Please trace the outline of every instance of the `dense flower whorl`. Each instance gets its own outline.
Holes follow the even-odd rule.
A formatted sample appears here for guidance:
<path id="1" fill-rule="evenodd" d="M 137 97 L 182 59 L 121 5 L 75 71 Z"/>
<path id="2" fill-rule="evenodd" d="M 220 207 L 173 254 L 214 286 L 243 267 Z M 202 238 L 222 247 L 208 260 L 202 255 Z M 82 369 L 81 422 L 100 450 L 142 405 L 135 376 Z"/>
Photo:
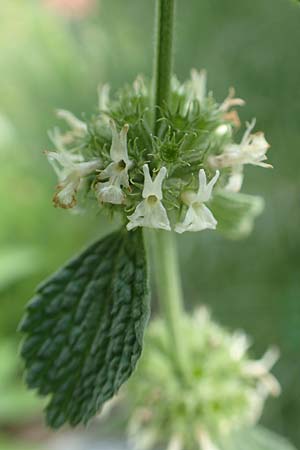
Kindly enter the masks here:
<path id="1" fill-rule="evenodd" d="M 231 334 L 214 322 L 206 308 L 201 308 L 192 316 L 187 315 L 183 318 L 181 335 L 184 340 L 185 356 L 185 377 L 181 377 L 174 369 L 172 355 L 173 349 L 168 339 L 168 334 L 162 320 L 156 320 L 151 323 L 148 332 L 144 356 L 139 366 L 139 370 L 129 384 L 127 397 L 132 410 L 129 433 L 135 447 L 140 450 L 160 447 L 181 450 L 220 450 L 219 443 L 222 438 L 242 428 L 255 425 L 259 419 L 266 399 L 269 395 L 276 396 L 280 393 L 280 386 L 277 379 L 269 372 L 279 357 L 278 350 L 272 347 L 260 360 L 252 360 L 249 356 L 249 339 L 242 331 Z"/>
<path id="2" fill-rule="evenodd" d="M 59 179 L 54 202 L 57 207 L 72 208 L 78 203 L 77 195 L 80 189 L 91 193 L 83 198 L 96 199 L 101 209 L 122 214 L 128 230 L 138 227 L 172 229 L 179 233 L 209 229 L 223 230 L 233 221 L 229 217 L 233 210 L 238 212 L 240 223 L 247 223 L 250 231 L 255 214 L 251 203 L 256 204 L 258 198 L 247 197 L 247 207 L 241 207 L 244 197 L 239 192 L 242 186 L 244 165 L 250 164 L 265 167 L 272 167 L 265 162 L 269 145 L 262 133 L 252 133 L 256 121 L 249 123 L 240 144 L 235 143 L 233 137 L 240 125 L 237 112 L 234 108 L 244 105 L 244 100 L 235 97 L 235 92 L 231 88 L 228 97 L 219 105 L 206 89 L 206 72 L 192 70 L 191 79 L 182 84 L 173 77 L 170 104 L 162 110 L 157 136 L 152 135 L 153 108 L 148 84 L 142 77 L 138 77 L 133 84 L 120 91 L 116 98 L 110 98 L 108 84 L 99 88 L 98 113 L 86 121 L 65 110 L 57 110 L 58 117 L 65 120 L 69 130 L 61 134 L 57 129 L 51 134 L 56 150 L 46 153 Z M 223 203 L 227 191 L 232 195 Z M 236 234 L 242 234 L 235 225 Z M 228 229 L 228 235 L 235 234 Z"/>

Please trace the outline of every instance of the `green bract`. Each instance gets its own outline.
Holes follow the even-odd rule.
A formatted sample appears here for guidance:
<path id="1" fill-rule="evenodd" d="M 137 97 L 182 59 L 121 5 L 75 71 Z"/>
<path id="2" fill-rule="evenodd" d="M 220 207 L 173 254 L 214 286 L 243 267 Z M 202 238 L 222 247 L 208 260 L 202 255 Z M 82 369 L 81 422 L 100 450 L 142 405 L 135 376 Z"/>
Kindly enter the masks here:
<path id="1" fill-rule="evenodd" d="M 239 194 L 243 180 L 243 165 L 248 164 L 270 167 L 265 161 L 268 145 L 262 133 L 252 134 L 255 122 L 248 124 L 242 140 L 239 144 L 234 142 L 234 136 L 240 125 L 238 114 L 233 108 L 244 104 L 243 100 L 235 97 L 232 89 L 227 98 L 220 104 L 216 102 L 211 93 L 206 93 L 206 73 L 192 71 L 191 79 L 182 84 L 174 77 L 172 83 L 169 105 L 161 107 L 155 135 L 153 134 L 155 111 L 153 106 L 150 84 L 139 76 L 133 84 L 122 89 L 110 98 L 108 86 L 103 86 L 99 91 L 99 110 L 86 121 L 80 120 L 67 111 L 59 110 L 57 115 L 66 120 L 72 129 L 63 134 L 57 131 L 51 135 L 57 150 L 46 153 L 58 176 L 59 182 L 54 199 L 55 206 L 73 209 L 79 200 L 82 205 L 88 198 L 98 202 L 100 209 L 113 213 L 120 213 L 129 230 L 140 226 L 185 232 L 219 228 L 234 237 L 250 232 L 253 219 L 261 209 L 250 205 L 257 204 L 257 198 L 246 197 L 249 207 L 239 207 L 239 216 L 235 222 L 232 212 L 241 201 Z M 215 195 L 218 196 L 218 206 L 210 208 Z"/>

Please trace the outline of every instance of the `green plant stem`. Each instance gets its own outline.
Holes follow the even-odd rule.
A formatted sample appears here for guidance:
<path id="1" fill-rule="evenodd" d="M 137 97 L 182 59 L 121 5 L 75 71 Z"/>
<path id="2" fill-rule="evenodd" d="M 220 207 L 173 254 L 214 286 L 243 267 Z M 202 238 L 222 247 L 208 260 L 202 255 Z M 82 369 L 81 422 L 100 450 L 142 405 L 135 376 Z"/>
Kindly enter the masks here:
<path id="1" fill-rule="evenodd" d="M 156 49 L 154 69 L 155 97 L 155 118 L 154 133 L 157 134 L 159 126 L 159 122 L 158 121 L 161 115 L 161 108 L 168 103 L 170 94 L 171 81 L 173 66 L 173 39 L 174 29 L 175 7 L 175 0 L 157 0 L 156 5 Z"/>
<path id="2" fill-rule="evenodd" d="M 153 266 L 159 300 L 169 337 L 171 353 L 176 370 L 182 374 L 184 371 L 184 349 L 182 348 L 181 329 L 181 323 L 184 312 L 181 282 L 176 245 L 176 241 L 173 232 L 158 230 L 152 234 L 152 243 L 153 250 L 152 254 Z M 159 130 L 159 120 L 161 113 L 161 108 L 168 104 L 170 95 L 173 64 L 173 36 L 175 13 L 175 0 L 157 0 L 156 5 L 156 49 L 154 70 L 155 90 L 155 111 L 154 134 L 157 135 Z"/>
<path id="3" fill-rule="evenodd" d="M 154 232 L 153 241 L 153 256 L 154 274 L 156 281 L 156 286 L 160 304 L 165 322 L 167 327 L 174 360 L 178 369 L 181 370 L 183 366 L 184 356 L 184 350 L 182 346 L 181 331 L 181 324 L 184 311 L 180 272 L 179 267 L 175 236 L 172 232 L 167 231 L 158 230 Z"/>

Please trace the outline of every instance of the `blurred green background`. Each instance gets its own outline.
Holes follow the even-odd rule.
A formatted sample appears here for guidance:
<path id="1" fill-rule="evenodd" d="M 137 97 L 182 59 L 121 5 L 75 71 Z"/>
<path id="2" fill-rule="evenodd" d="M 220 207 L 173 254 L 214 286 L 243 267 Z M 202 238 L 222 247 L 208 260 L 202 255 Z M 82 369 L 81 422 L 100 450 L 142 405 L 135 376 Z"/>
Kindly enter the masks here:
<path id="1" fill-rule="evenodd" d="M 109 81 L 113 88 L 134 79 L 137 73 L 151 74 L 152 58 L 154 0 L 72 0 L 1 0 L 0 22 L 0 450 L 17 449 L 9 440 L 12 435 L 22 438 L 22 450 L 26 450 L 25 437 L 44 440 L 46 433 L 37 430 L 39 403 L 22 388 L 20 370 L 17 354 L 18 337 L 16 330 L 24 305 L 33 292 L 35 285 L 86 243 L 107 232 L 111 225 L 92 212 L 88 216 L 71 214 L 52 208 L 51 199 L 56 179 L 41 151 L 51 146 L 46 132 L 56 123 L 53 112 L 58 107 L 72 110 L 80 116 L 84 111 L 91 112 L 96 108 L 96 89 L 99 82 Z M 200 303 L 207 303 L 218 320 L 229 327 L 245 329 L 253 338 L 255 352 L 259 355 L 272 343 L 281 348 L 281 359 L 275 370 L 284 390 L 280 400 L 269 401 L 263 419 L 265 424 L 289 438 L 296 446 L 300 446 L 300 365 L 299 361 L 300 337 L 300 178 L 298 174 L 300 161 L 300 7 L 288 0 L 253 0 L 249 2 L 237 0 L 177 0 L 176 74 L 182 79 L 187 77 L 191 67 L 206 68 L 209 76 L 209 87 L 220 101 L 225 97 L 229 86 L 234 85 L 238 93 L 248 104 L 240 113 L 243 120 L 257 118 L 258 129 L 264 130 L 273 150 L 268 154 L 275 170 L 248 169 L 244 191 L 264 195 L 267 209 L 257 222 L 253 235 L 244 241 L 226 241 L 215 233 L 188 234 L 179 238 L 185 293 L 190 308 Z M 28 428 L 36 431 L 28 434 Z"/>

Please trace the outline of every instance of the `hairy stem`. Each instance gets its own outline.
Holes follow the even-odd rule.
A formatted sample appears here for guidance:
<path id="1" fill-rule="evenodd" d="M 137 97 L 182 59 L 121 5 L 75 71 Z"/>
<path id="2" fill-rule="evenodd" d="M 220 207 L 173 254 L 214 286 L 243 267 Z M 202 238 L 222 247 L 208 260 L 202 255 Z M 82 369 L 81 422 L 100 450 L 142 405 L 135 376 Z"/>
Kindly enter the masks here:
<path id="1" fill-rule="evenodd" d="M 185 358 L 184 353 L 183 342 L 181 338 L 181 328 L 182 318 L 184 311 L 181 282 L 175 236 L 172 232 L 168 231 L 157 230 L 153 234 L 153 266 L 159 300 L 163 315 L 168 331 L 170 343 L 172 350 L 173 358 L 177 370 L 182 373 L 183 371 Z"/>
<path id="2" fill-rule="evenodd" d="M 175 6 L 175 0 L 156 0 L 156 49 L 154 69 L 155 97 L 155 113 L 154 132 L 156 135 L 159 127 L 159 120 L 161 113 L 161 107 L 168 103 L 169 99 L 172 73 L 173 67 L 173 40 L 174 28 Z"/>

